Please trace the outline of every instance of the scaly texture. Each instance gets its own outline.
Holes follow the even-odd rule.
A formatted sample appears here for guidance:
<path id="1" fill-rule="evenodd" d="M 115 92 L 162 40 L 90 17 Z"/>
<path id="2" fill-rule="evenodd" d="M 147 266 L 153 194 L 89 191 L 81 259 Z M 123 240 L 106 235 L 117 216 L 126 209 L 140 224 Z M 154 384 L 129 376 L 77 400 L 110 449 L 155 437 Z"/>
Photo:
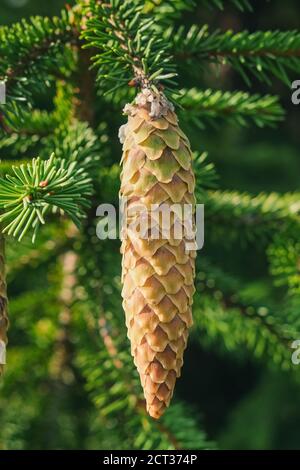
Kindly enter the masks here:
<path id="1" fill-rule="evenodd" d="M 7 336 L 6 334 L 8 326 L 8 316 L 7 305 L 8 307 L 7 296 L 6 284 L 5 275 L 5 242 L 4 238 L 0 233 L 0 376 L 2 375 L 5 363 L 5 351 L 7 340 Z"/>
<path id="2" fill-rule="evenodd" d="M 145 88 L 138 96 L 133 105 L 127 105 L 124 110 L 129 116 L 127 124 L 120 129 L 120 138 L 123 144 L 123 168 L 121 178 L 121 197 L 126 198 L 125 215 L 128 223 L 123 227 L 122 254 L 123 305 L 126 315 L 126 322 L 134 361 L 140 375 L 149 415 L 157 419 L 163 414 L 172 397 L 176 379 L 180 374 L 188 336 L 188 329 L 192 324 L 191 306 L 193 301 L 195 264 L 194 213 L 195 200 L 194 195 L 195 180 L 192 168 L 192 156 L 188 139 L 178 126 L 178 121 L 173 107 L 162 94 L 156 94 Z M 169 233 L 166 219 L 153 210 L 153 205 L 178 208 L 170 213 L 171 229 Z M 186 208 L 192 209 L 188 215 L 183 210 L 184 204 Z M 174 228 L 182 228 L 182 236 Z M 140 228 L 135 231 L 134 224 Z M 152 230 L 151 234 L 149 228 L 150 222 Z"/>

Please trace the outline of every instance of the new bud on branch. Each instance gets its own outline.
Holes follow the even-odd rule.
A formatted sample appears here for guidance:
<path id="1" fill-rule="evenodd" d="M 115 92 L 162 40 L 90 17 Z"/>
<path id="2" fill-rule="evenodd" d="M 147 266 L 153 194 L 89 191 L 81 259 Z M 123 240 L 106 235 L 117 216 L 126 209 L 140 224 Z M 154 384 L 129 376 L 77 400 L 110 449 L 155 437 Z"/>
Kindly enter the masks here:
<path id="1" fill-rule="evenodd" d="M 178 239 L 171 232 L 167 239 L 164 235 L 163 221 L 158 218 L 156 222 L 160 237 L 139 237 L 136 232 L 129 229 L 123 238 L 121 251 L 123 255 L 122 270 L 123 289 L 122 294 L 128 332 L 135 364 L 138 370 L 146 399 L 148 413 L 154 418 L 159 418 L 164 412 L 172 397 L 176 379 L 180 374 L 183 363 L 183 354 L 187 344 L 188 330 L 192 323 L 192 307 L 193 299 L 196 249 L 191 249 L 191 239 L 186 237 L 186 231 L 182 230 L 182 237 Z M 133 104 L 126 105 L 124 112 L 128 115 L 128 123 L 120 129 L 120 138 L 123 144 L 123 168 L 121 178 L 121 196 L 126 198 L 128 216 L 132 222 L 135 217 L 139 217 L 139 206 L 149 208 L 149 218 L 152 205 L 190 205 L 195 206 L 194 188 L 195 180 L 192 168 L 192 155 L 188 139 L 178 126 L 178 120 L 173 106 L 162 93 L 156 93 L 148 88 L 144 88 Z M 174 215 L 171 224 L 186 223 Z"/>

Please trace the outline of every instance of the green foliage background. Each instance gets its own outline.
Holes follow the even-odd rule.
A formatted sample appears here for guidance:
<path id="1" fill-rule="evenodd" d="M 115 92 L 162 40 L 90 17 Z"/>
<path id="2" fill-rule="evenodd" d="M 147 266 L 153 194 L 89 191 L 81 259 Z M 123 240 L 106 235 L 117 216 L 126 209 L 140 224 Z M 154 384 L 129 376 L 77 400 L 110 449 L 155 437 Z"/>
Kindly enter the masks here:
<path id="1" fill-rule="evenodd" d="M 182 62 L 178 58 L 181 88 L 190 89 L 198 81 L 199 87 L 273 95 L 279 94 L 287 117 L 274 128 L 262 127 L 256 113 L 240 110 L 248 96 L 241 96 L 231 104 L 240 108 L 233 115 L 201 111 L 212 104 L 207 97 L 197 98 L 200 108 L 193 111 L 198 118 L 192 123 L 181 110 L 181 120 L 195 150 L 208 153 L 218 175 L 217 188 L 209 189 L 211 195 L 199 194 L 207 205 L 205 248 L 199 254 L 194 330 L 186 353 L 182 378 L 178 381 L 175 400 L 161 425 L 155 424 L 142 413 L 135 412 L 140 404 L 134 400 L 140 393 L 137 377 L 128 355 L 129 343 L 119 329 L 123 316 L 119 291 L 120 261 L 118 242 L 99 242 L 95 236 L 95 218 L 91 215 L 80 236 L 64 221 L 48 223 L 41 231 L 36 246 L 27 237 L 19 244 L 11 238 L 7 249 L 11 327 L 9 331 L 8 368 L 0 387 L 0 449 L 84 449 L 163 448 L 287 449 L 300 447 L 300 394 L 299 369 L 291 364 L 291 340 L 299 338 L 299 223 L 295 219 L 294 205 L 298 203 L 300 164 L 299 108 L 291 104 L 291 89 L 276 77 L 272 84 L 262 83 L 254 76 L 249 87 L 233 67 L 223 67 L 218 74 Z M 185 25 L 209 23 L 212 31 L 215 27 L 237 30 L 300 29 L 298 1 L 251 1 L 254 12 L 240 12 L 229 2 L 223 2 L 226 10 L 210 9 L 202 6 L 184 16 Z M 117 128 L 124 120 L 108 102 L 105 108 L 95 105 L 94 116 L 96 134 L 101 135 L 96 153 L 100 156 L 96 202 L 116 201 L 118 193 L 118 162 L 121 152 L 117 136 Z M 76 146 L 76 137 L 80 140 L 79 151 L 85 153 L 96 139 L 84 127 L 55 135 L 56 120 L 69 113 L 65 100 L 66 88 L 60 94 L 61 115 L 43 123 L 46 130 L 53 126 L 52 136 L 28 143 L 28 138 L 1 141 L 0 158 L 7 160 L 19 159 L 19 155 L 33 157 L 44 148 L 44 156 L 54 148 L 64 156 Z M 56 0 L 49 2 L 0 0 L 0 24 L 9 24 L 36 14 L 51 16 L 59 13 L 65 2 Z M 41 110 L 52 113 L 55 90 L 51 86 L 48 95 L 37 90 L 35 100 Z M 68 271 L 66 253 L 77 253 L 80 260 L 74 285 Z M 109 357 L 103 345 L 110 333 L 114 338 L 116 351 Z M 276 116 L 282 116 L 276 102 L 266 102 Z M 114 150 L 113 165 L 105 145 L 108 140 Z M 63 292 L 73 290 L 73 301 Z M 187 95 L 182 105 L 192 106 Z M 290 80 L 300 78 L 292 71 Z M 269 198 L 260 193 L 274 193 Z M 244 127 L 243 117 L 250 124 Z M 99 320 L 104 311 L 106 320 Z"/>

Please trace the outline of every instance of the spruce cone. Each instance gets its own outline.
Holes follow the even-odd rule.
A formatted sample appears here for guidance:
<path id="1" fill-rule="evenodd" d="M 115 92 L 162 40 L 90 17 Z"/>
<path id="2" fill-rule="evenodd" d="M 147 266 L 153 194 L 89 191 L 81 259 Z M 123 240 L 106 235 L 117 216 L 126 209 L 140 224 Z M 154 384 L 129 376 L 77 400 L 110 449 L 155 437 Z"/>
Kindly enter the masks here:
<path id="1" fill-rule="evenodd" d="M 188 329 L 192 324 L 192 314 L 191 309 L 194 289 L 195 240 L 183 234 L 179 239 L 174 236 L 174 229 L 166 236 L 163 219 L 154 214 L 149 216 L 149 211 L 153 204 L 171 206 L 189 204 L 192 211 L 188 220 L 171 213 L 172 230 L 176 224 L 194 229 L 193 215 L 195 202 L 194 195 L 195 180 L 192 169 L 192 157 L 188 139 L 178 126 L 178 121 L 173 107 L 162 94 L 155 94 L 148 89 L 144 89 L 135 100 L 135 104 L 126 106 L 124 112 L 129 115 L 128 123 L 120 129 L 120 139 L 123 144 L 123 168 L 121 178 L 121 196 L 128 201 L 124 216 L 128 216 L 127 227 L 123 227 L 121 251 L 123 255 L 122 270 L 123 289 L 122 293 L 129 338 L 131 342 L 131 352 L 138 370 L 145 395 L 148 413 L 157 420 L 164 412 L 172 397 L 176 379 L 180 374 L 183 361 L 183 353 L 187 343 Z M 143 225 L 148 221 L 155 223 L 156 235 L 155 239 L 151 238 L 147 225 L 143 233 Z M 143 236 L 139 236 L 128 224 L 136 222 L 138 218 L 142 220 L 139 227 Z M 187 242 L 191 243 L 187 250 Z"/>
<path id="2" fill-rule="evenodd" d="M 4 255 L 5 257 L 4 248 L 5 244 L 4 237 L 0 235 L 0 376 L 2 375 L 5 363 L 5 352 L 7 340 L 6 332 L 8 327 L 8 317 L 7 304 L 8 306 L 7 297 L 5 276 L 5 260 Z"/>

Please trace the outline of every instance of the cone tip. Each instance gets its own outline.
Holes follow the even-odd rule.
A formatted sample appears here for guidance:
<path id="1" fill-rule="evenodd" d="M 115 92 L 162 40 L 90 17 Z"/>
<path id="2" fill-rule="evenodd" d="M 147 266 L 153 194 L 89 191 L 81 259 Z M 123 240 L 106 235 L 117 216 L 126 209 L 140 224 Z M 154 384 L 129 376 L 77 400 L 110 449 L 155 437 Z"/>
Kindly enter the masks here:
<path id="1" fill-rule="evenodd" d="M 166 409 L 166 408 L 165 404 L 161 404 L 163 405 L 159 407 L 151 405 L 147 405 L 147 411 L 151 418 L 155 419 L 156 420 L 160 419 L 161 417 L 164 413 Z"/>

